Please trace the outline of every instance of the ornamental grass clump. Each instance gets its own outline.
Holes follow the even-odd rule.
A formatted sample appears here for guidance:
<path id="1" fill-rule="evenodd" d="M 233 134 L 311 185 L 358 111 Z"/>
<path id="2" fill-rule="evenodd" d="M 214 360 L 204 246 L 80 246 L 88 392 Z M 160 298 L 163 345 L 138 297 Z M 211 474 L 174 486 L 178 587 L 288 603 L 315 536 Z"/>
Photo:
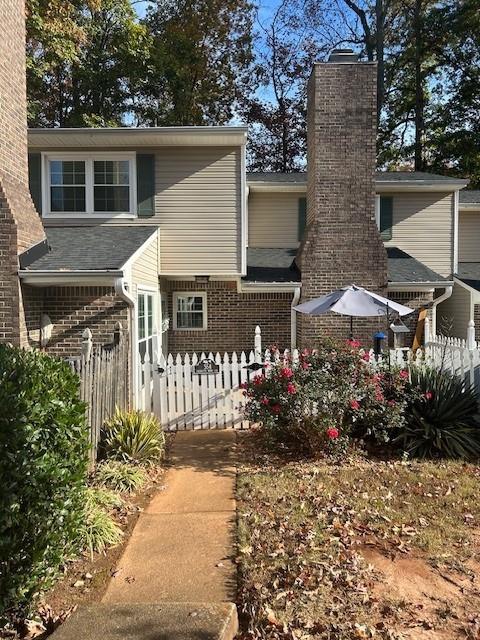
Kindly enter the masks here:
<path id="1" fill-rule="evenodd" d="M 67 363 L 37 351 L 28 351 L 0 344 L 0 612 L 13 608 L 29 606 L 33 596 L 51 585 L 65 559 L 77 552 L 80 546 L 79 532 L 83 522 L 88 456 L 88 436 L 85 420 L 85 406 L 79 399 L 79 379 Z"/>
<path id="2" fill-rule="evenodd" d="M 260 424 L 270 441 L 297 448 L 314 455 L 325 453 L 336 455 L 345 452 L 351 435 L 381 444 L 389 443 L 397 430 L 403 425 L 408 375 L 398 369 L 387 370 L 385 365 L 370 362 L 370 355 L 362 350 L 359 343 L 352 341 L 345 343 L 327 341 L 314 351 L 304 350 L 297 361 L 281 359 L 271 364 L 265 372 L 244 385 L 244 392 L 247 398 L 246 415 L 250 421 Z"/>
<path id="3" fill-rule="evenodd" d="M 138 411 L 124 411 L 117 408 L 114 415 L 105 423 L 103 431 L 103 445 L 107 458 L 136 463 L 154 462 L 162 457 L 165 447 L 165 435 L 158 420 L 155 416 Z"/>
<path id="4" fill-rule="evenodd" d="M 139 490 L 147 481 L 148 477 L 146 471 L 139 466 L 114 460 L 105 461 L 98 465 L 95 477 L 95 481 L 98 485 L 106 487 L 113 491 L 130 493 Z"/>

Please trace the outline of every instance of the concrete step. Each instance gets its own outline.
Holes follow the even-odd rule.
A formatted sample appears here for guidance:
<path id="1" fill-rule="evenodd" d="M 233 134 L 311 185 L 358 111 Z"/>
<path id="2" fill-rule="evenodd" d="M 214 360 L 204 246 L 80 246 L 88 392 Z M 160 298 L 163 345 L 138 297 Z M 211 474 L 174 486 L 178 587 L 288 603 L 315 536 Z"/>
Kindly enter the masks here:
<path id="1" fill-rule="evenodd" d="M 156 604 L 97 604 L 79 608 L 53 635 L 54 640 L 233 640 L 238 630 L 238 620 L 236 606 L 232 603 L 166 603 Z"/>

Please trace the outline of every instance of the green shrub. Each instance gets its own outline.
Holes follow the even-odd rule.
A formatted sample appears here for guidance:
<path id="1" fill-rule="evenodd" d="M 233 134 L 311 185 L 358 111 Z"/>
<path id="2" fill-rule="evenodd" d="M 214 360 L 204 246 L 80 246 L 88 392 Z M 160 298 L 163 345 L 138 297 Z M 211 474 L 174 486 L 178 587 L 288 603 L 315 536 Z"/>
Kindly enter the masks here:
<path id="1" fill-rule="evenodd" d="M 103 487 L 91 486 L 86 489 L 86 502 L 90 501 L 99 506 L 107 510 L 118 509 L 122 508 L 125 504 L 125 502 L 121 496 L 113 490 Z"/>
<path id="2" fill-rule="evenodd" d="M 324 452 L 334 455 L 346 451 L 346 444 L 350 435 L 369 439 L 382 444 L 390 441 L 396 429 L 403 424 L 406 401 L 405 392 L 407 377 L 404 372 L 394 368 L 390 371 L 386 365 L 370 363 L 368 353 L 363 352 L 357 342 L 342 343 L 327 341 L 313 352 L 306 350 L 301 353 L 298 362 L 282 361 L 271 365 L 265 374 L 256 375 L 252 381 L 243 386 L 247 401 L 245 410 L 248 419 L 262 426 L 270 440 L 298 447 L 312 454 Z"/>
<path id="3" fill-rule="evenodd" d="M 117 409 L 114 415 L 104 424 L 104 446 L 107 457 L 132 462 L 148 462 L 160 458 L 164 451 L 165 443 L 165 436 L 159 422 L 155 416 L 138 411 L 122 411 Z"/>
<path id="4" fill-rule="evenodd" d="M 132 492 L 141 488 L 147 482 L 147 473 L 139 466 L 112 460 L 101 463 L 98 467 L 95 478 L 96 483 L 104 486 L 114 491 L 125 492 Z"/>
<path id="5" fill-rule="evenodd" d="M 411 372 L 411 400 L 407 413 L 407 422 L 396 440 L 410 455 L 417 457 L 439 457 L 472 459 L 480 457 L 480 426 L 475 419 L 478 409 L 478 397 L 473 388 L 465 384 L 460 378 L 449 373 L 431 369 L 413 368 Z"/>
<path id="6" fill-rule="evenodd" d="M 93 488 L 89 488 L 86 492 L 84 507 L 84 517 L 80 532 L 82 544 L 83 548 L 88 549 L 91 555 L 95 552 L 102 553 L 109 547 L 119 544 L 122 538 L 123 534 L 122 530 L 116 523 L 109 512 L 112 507 L 118 505 L 112 505 L 111 496 L 107 496 L 106 491 Z"/>
<path id="7" fill-rule="evenodd" d="M 0 611 L 28 604 L 33 594 L 50 586 L 63 560 L 78 548 L 78 535 L 82 520 L 88 456 L 88 441 L 85 423 L 85 406 L 78 400 L 79 381 L 68 364 L 36 351 L 26 351 L 0 344 L 0 607 Z"/>

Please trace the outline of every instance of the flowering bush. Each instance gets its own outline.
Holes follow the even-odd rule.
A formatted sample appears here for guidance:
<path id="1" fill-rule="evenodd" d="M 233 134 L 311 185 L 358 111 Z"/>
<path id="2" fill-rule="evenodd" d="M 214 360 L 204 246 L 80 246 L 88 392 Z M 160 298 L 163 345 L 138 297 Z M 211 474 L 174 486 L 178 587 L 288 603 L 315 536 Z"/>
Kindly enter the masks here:
<path id="1" fill-rule="evenodd" d="M 363 351 L 358 341 L 349 341 L 345 344 L 327 341 L 316 351 L 303 351 L 297 361 L 281 359 L 268 366 L 264 373 L 258 374 L 248 383 L 244 385 L 244 392 L 247 397 L 246 412 L 248 419 L 261 425 L 270 439 L 302 448 L 310 453 L 343 451 L 350 435 L 372 439 L 379 444 L 390 441 L 394 431 L 403 426 L 408 374 L 396 368 L 389 371 L 387 365 L 370 362 L 369 353 Z"/>

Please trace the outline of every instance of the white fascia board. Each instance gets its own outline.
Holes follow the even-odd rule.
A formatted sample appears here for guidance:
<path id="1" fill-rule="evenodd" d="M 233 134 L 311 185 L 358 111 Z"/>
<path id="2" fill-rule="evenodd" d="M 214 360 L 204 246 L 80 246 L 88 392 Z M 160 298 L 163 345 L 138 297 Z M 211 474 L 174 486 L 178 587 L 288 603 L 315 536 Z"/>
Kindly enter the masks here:
<path id="1" fill-rule="evenodd" d="M 281 193 L 285 192 L 296 193 L 306 193 L 307 189 L 307 183 L 290 183 L 268 182 L 253 182 L 248 182 L 249 191 L 253 193 L 262 192 L 264 193 L 268 192 Z"/>
<path id="2" fill-rule="evenodd" d="M 245 282 L 241 281 L 239 284 L 239 292 L 260 292 L 265 293 L 288 292 L 293 292 L 303 285 L 299 282 L 290 282 L 286 283 L 282 282 Z"/>
<path id="3" fill-rule="evenodd" d="M 80 128 L 28 129 L 28 148 L 42 150 L 49 149 L 78 148 L 97 148 L 101 147 L 124 148 L 175 146 L 233 146 L 246 144 L 247 134 L 247 127 L 217 127 L 200 126 L 196 127 L 168 127 Z"/>
<path id="4" fill-rule="evenodd" d="M 446 181 L 401 181 L 382 181 L 384 180 L 375 182 L 375 189 L 377 193 L 386 193 L 393 194 L 396 192 L 440 192 L 449 193 L 460 190 L 467 186 L 468 182 L 460 183 L 454 183 Z"/>
<path id="5" fill-rule="evenodd" d="M 154 241 L 157 241 L 157 248 L 160 236 L 160 229 L 158 228 L 147 239 L 128 259 L 121 267 L 125 272 L 130 271 L 133 264 L 144 252 Z"/>
<path id="6" fill-rule="evenodd" d="M 33 286 L 62 286 L 82 286 L 84 285 L 113 286 L 116 279 L 122 278 L 124 274 L 122 270 L 101 271 L 89 270 L 67 272 L 63 271 L 39 271 L 19 270 L 18 274 L 20 279 L 26 284 Z"/>
<path id="7" fill-rule="evenodd" d="M 248 197 L 246 183 L 246 146 L 242 144 L 241 151 L 241 158 L 240 169 L 241 173 L 240 178 L 240 186 L 241 228 L 240 269 L 242 276 L 247 275 L 247 257 L 248 235 Z"/>
<path id="8" fill-rule="evenodd" d="M 412 282 L 403 282 L 388 283 L 387 288 L 388 291 L 397 292 L 432 291 L 437 288 L 443 288 L 451 286 L 454 284 L 453 280 L 451 281 L 425 282 L 412 283 Z"/>

